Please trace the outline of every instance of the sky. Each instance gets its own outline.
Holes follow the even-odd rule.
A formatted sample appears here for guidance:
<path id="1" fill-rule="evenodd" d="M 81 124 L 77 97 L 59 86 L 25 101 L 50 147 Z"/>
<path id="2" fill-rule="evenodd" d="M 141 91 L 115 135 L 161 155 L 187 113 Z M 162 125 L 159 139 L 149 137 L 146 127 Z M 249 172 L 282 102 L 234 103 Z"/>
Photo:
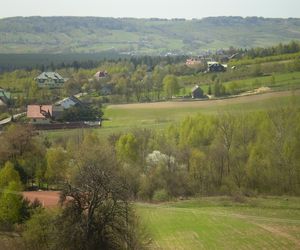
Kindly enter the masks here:
<path id="1" fill-rule="evenodd" d="M 88 16 L 111 17 L 125 17 L 148 18 L 154 17 L 163 18 L 184 18 L 188 19 L 195 18 L 201 18 L 211 16 L 242 16 L 283 17 L 281 18 L 296 17 L 300 17 L 300 0 L 0 0 L 0 18 L 18 16 Z"/>

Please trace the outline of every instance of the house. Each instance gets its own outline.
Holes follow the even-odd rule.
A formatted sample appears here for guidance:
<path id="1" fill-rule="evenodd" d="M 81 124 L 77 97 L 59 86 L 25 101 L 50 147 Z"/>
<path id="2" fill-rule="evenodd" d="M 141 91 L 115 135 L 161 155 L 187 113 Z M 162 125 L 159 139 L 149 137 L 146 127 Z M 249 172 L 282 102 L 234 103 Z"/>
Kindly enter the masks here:
<path id="1" fill-rule="evenodd" d="M 98 71 L 93 77 L 95 78 L 93 79 L 99 80 L 103 78 L 109 77 L 108 76 L 108 75 L 107 71 Z"/>
<path id="2" fill-rule="evenodd" d="M 69 96 L 71 97 L 64 98 L 64 99 L 57 102 L 56 103 L 57 106 L 60 106 L 64 108 L 62 109 L 67 109 L 73 106 L 76 106 L 83 105 L 83 104 L 79 99 L 74 96 Z"/>
<path id="3" fill-rule="evenodd" d="M 220 62 L 214 62 L 212 61 L 207 63 L 208 67 L 208 70 L 206 71 L 211 72 L 225 72 L 227 68 L 227 65 L 219 63 Z"/>
<path id="4" fill-rule="evenodd" d="M 191 92 L 192 96 L 193 99 L 198 98 L 203 98 L 204 96 L 203 91 L 197 84 L 192 90 Z"/>
<path id="5" fill-rule="evenodd" d="M 0 89 L 0 106 L 8 106 L 8 105 L 10 101 L 11 96 L 10 93 L 1 88 Z"/>
<path id="6" fill-rule="evenodd" d="M 52 119 L 53 112 L 53 108 L 52 105 L 28 105 L 27 108 L 27 117 L 30 121 L 32 123 L 50 123 L 50 122 Z"/>
<path id="7" fill-rule="evenodd" d="M 58 88 L 63 87 L 64 84 L 66 80 L 62 76 L 55 72 L 43 72 L 37 77 L 35 79 L 38 85 L 38 87 L 44 88 L 45 87 L 54 88 Z"/>
<path id="8" fill-rule="evenodd" d="M 186 66 L 191 66 L 202 65 L 203 63 L 203 61 L 199 59 L 195 58 L 189 58 L 191 59 L 187 59 L 186 62 Z"/>

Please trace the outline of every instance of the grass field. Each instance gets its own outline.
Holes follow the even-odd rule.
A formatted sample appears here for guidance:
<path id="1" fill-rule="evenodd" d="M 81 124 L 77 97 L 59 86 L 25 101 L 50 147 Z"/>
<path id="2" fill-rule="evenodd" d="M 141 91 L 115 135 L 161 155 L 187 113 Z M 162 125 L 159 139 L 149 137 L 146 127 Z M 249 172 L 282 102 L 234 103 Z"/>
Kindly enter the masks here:
<path id="1" fill-rule="evenodd" d="M 150 236 L 152 237 L 152 244 L 150 249 L 300 249 L 300 198 L 282 197 L 276 197 L 254 198 L 248 199 L 242 203 L 234 202 L 231 198 L 223 197 L 211 197 L 171 203 L 158 204 L 154 205 L 141 203 L 136 206 L 142 222 L 145 224 Z"/>
<path id="2" fill-rule="evenodd" d="M 50 138 L 67 138 L 80 135 L 87 131 L 93 131 L 102 136 L 106 136 L 112 133 L 131 130 L 137 128 L 144 128 L 161 129 L 166 127 L 171 124 L 178 123 L 186 117 L 190 115 L 195 115 L 199 113 L 210 114 L 216 115 L 223 112 L 247 112 L 271 109 L 275 107 L 280 107 L 292 104 L 300 107 L 300 90 L 294 91 L 274 92 L 256 95 L 217 100 L 195 101 L 177 101 L 169 102 L 143 103 L 116 105 L 110 105 L 104 109 L 105 118 L 108 119 L 103 122 L 102 128 L 92 129 L 81 129 L 46 131 L 42 131 L 41 134 L 49 137 Z"/>
<path id="3" fill-rule="evenodd" d="M 103 129 L 116 129 L 121 128 L 123 129 L 135 127 L 150 127 L 159 128 L 175 122 L 179 122 L 187 116 L 190 115 L 194 115 L 198 113 L 215 114 L 228 111 L 235 112 L 247 112 L 257 110 L 263 110 L 288 105 L 293 100 L 296 105 L 300 105 L 300 100 L 296 97 L 300 95 L 300 91 L 290 92 L 289 90 L 284 92 L 276 92 L 257 95 L 248 96 L 226 99 L 198 101 L 176 102 L 166 102 L 152 103 L 136 104 L 114 105 L 108 106 L 105 110 L 105 117 L 110 120 L 106 121 L 105 120 Z M 294 99 L 290 97 L 294 95 Z"/>

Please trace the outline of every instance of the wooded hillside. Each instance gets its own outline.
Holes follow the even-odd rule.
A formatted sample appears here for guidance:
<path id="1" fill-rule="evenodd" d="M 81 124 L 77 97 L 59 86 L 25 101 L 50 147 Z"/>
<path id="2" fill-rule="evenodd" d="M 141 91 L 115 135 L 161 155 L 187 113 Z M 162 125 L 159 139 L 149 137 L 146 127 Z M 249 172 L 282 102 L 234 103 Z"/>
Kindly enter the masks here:
<path id="1" fill-rule="evenodd" d="M 281 42 L 300 39 L 300 19 L 278 19 L 251 17 L 244 18 L 240 17 L 213 17 L 189 20 L 181 19 L 144 19 L 122 18 L 78 17 L 16 17 L 0 19 L 0 53 L 69 53 L 80 52 L 91 53 L 110 50 L 127 53 L 142 54 L 191 53 L 196 54 L 206 50 L 232 47 L 245 48 L 272 45 Z"/>

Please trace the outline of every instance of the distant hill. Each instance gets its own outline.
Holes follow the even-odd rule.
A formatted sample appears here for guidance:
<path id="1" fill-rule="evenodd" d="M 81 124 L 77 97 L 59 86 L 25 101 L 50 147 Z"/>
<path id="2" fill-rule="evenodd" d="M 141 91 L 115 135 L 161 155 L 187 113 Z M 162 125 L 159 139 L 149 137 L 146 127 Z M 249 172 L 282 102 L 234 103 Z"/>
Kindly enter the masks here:
<path id="1" fill-rule="evenodd" d="M 300 19 L 279 19 L 250 17 L 246 18 L 238 17 L 211 17 L 198 20 L 172 19 L 173 20 L 160 19 L 109 18 L 92 17 L 15 17 L 11 18 L 0 19 L 0 53 L 92 53 L 112 50 L 120 53 L 157 54 L 175 53 L 184 54 L 190 53 L 198 54 L 204 51 L 232 47 L 244 48 L 273 45 L 280 42 L 284 43 L 300 39 Z"/>

